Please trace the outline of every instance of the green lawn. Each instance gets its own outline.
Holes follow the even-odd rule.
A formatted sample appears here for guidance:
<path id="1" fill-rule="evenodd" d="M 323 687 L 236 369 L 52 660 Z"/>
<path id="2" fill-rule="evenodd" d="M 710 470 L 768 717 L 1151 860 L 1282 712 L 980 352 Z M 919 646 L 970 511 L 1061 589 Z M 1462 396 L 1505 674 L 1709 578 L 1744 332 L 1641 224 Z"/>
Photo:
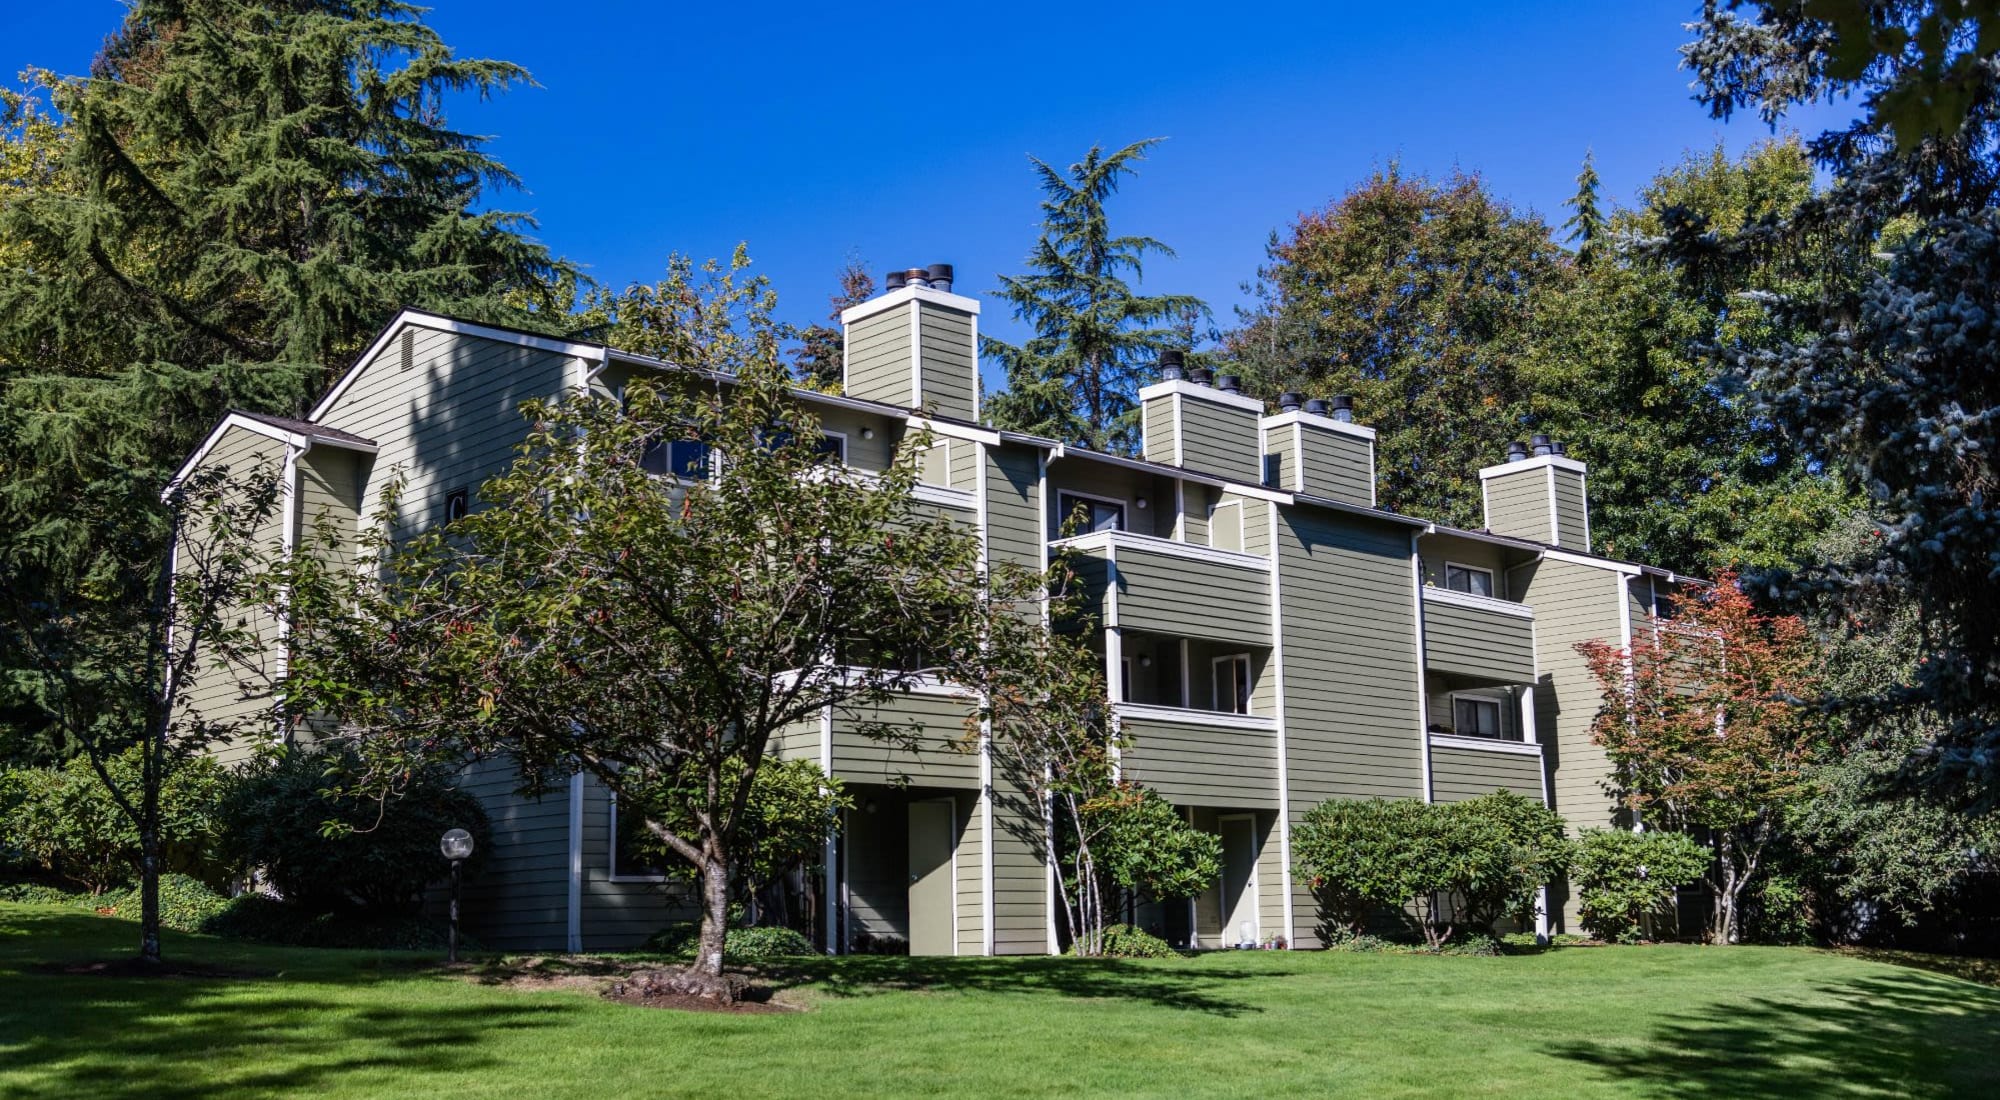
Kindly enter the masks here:
<path id="1" fill-rule="evenodd" d="M 255 948 L 178 935 L 166 941 L 171 958 L 280 972 L 273 978 L 140 980 L 47 973 L 40 964 L 119 958 L 136 938 L 133 924 L 63 909 L 0 905 L 0 1096 L 90 1098 L 232 1096 L 593 1097 L 936 1094 L 1399 1095 L 1505 1096 L 2000 1095 L 2000 991 L 1935 973 L 1807 949 L 1577 948 L 1499 959 L 1298 953 L 1219 954 L 1177 963 L 854 959 L 812 964 L 811 1011 L 781 1015 L 693 1014 L 627 1007 L 573 992 L 518 992 L 429 971 L 416 955 Z"/>

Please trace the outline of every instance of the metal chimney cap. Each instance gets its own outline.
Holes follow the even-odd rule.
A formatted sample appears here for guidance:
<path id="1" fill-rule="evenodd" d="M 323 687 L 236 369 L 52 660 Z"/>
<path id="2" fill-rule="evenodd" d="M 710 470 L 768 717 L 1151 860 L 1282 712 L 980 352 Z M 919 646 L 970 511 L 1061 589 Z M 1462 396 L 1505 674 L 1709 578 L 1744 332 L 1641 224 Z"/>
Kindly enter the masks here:
<path id="1" fill-rule="evenodd" d="M 907 284 L 907 273 L 903 271 L 892 271 L 885 274 L 884 285 L 885 290 L 890 291 L 901 289 Z"/>
<path id="2" fill-rule="evenodd" d="M 1533 452 L 1536 456 L 1546 456 L 1554 453 L 1550 437 L 1546 434 L 1534 434 L 1530 441 Z"/>
<path id="3" fill-rule="evenodd" d="M 1566 445 L 1560 441 L 1555 441 L 1551 443 L 1551 454 L 1558 456 L 1566 456 Z"/>
<path id="4" fill-rule="evenodd" d="M 932 263 L 926 268 L 928 277 L 934 281 L 941 279 L 947 281 L 953 280 L 954 271 L 953 265 L 949 263 Z"/>
<path id="5" fill-rule="evenodd" d="M 1528 457 L 1529 446 L 1523 441 L 1511 441 L 1507 446 L 1505 462 L 1518 462 L 1525 461 Z"/>
<path id="6" fill-rule="evenodd" d="M 1161 378 L 1168 381 L 1179 381 L 1186 377 L 1184 353 L 1176 349 L 1167 349 L 1160 352 L 1159 363 Z"/>
<path id="7" fill-rule="evenodd" d="M 1211 368 L 1200 366 L 1196 366 L 1189 369 L 1189 378 L 1194 384 L 1205 386 L 1210 384 L 1214 376 Z"/>
<path id="8" fill-rule="evenodd" d="M 1232 393 L 1240 393 L 1240 377 L 1233 374 L 1216 375 L 1215 382 L 1215 387 L 1223 392 Z"/>
<path id="9" fill-rule="evenodd" d="M 1323 398 L 1314 398 L 1306 401 L 1304 405 L 1304 411 L 1310 414 L 1319 415 L 1326 415 L 1329 411 L 1329 403 Z"/>
<path id="10" fill-rule="evenodd" d="M 1303 394 L 1296 391 L 1287 391 L 1279 395 L 1278 402 L 1280 409 L 1287 412 L 1298 411 L 1304 402 Z"/>
<path id="11" fill-rule="evenodd" d="M 1335 395 L 1332 399 L 1332 417 L 1336 420 L 1343 422 L 1352 422 L 1354 401 L 1351 395 Z"/>

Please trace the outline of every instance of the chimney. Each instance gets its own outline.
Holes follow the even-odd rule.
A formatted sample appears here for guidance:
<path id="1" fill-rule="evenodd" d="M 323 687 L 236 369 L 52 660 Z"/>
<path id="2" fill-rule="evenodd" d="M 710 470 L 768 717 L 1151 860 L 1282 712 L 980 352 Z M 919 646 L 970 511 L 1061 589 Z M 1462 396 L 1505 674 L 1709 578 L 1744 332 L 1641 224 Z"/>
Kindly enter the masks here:
<path id="1" fill-rule="evenodd" d="M 1170 361 L 1162 354 L 1162 380 L 1141 389 L 1143 453 L 1146 460 L 1186 467 L 1195 471 L 1255 484 L 1263 479 L 1263 464 L 1259 438 L 1259 422 L 1264 404 L 1240 392 L 1240 381 L 1236 375 L 1223 375 L 1210 387 L 1211 371 L 1203 367 L 1188 368 L 1186 380 L 1175 376 L 1174 369 L 1181 360 Z"/>
<path id="2" fill-rule="evenodd" d="M 1176 381 L 1185 379 L 1186 375 L 1184 353 L 1178 350 L 1166 350 L 1160 354 L 1160 367 L 1162 379 L 1168 381 Z"/>
<path id="3" fill-rule="evenodd" d="M 1268 484 L 1275 488 L 1367 507 L 1375 506 L 1374 429 L 1353 423 L 1353 398 L 1341 394 L 1330 401 L 1314 398 L 1301 406 L 1281 404 L 1280 414 L 1261 419 Z"/>
<path id="4" fill-rule="evenodd" d="M 1295 391 L 1287 391 L 1279 396 L 1278 403 L 1281 412 L 1295 412 L 1300 410 L 1304 399 L 1302 394 Z"/>
<path id="5" fill-rule="evenodd" d="M 1486 528 L 1497 533 L 1588 553 L 1591 549 L 1587 495 L 1587 465 L 1567 455 L 1564 445 L 1544 434 L 1536 434 L 1529 443 L 1509 442 L 1504 462 L 1480 470 Z"/>
<path id="6" fill-rule="evenodd" d="M 977 345 L 978 300 L 952 294 L 953 266 L 938 263 L 886 273 L 883 294 L 842 311 L 844 350 L 843 392 L 848 396 L 968 421 L 978 420 L 980 403 Z"/>

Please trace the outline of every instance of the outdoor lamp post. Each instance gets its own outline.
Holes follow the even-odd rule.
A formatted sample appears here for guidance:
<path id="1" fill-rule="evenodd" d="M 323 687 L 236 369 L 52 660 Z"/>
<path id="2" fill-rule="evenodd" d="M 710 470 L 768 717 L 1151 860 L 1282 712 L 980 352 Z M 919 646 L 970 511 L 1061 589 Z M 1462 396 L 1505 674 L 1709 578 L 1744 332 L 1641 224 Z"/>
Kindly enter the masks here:
<path id="1" fill-rule="evenodd" d="M 448 951 L 448 962 L 455 963 L 459 960 L 457 954 L 461 863 L 475 850 L 473 836 L 464 828 L 452 828 L 444 833 L 440 842 L 440 851 L 451 865 L 451 890 L 449 914 Z"/>

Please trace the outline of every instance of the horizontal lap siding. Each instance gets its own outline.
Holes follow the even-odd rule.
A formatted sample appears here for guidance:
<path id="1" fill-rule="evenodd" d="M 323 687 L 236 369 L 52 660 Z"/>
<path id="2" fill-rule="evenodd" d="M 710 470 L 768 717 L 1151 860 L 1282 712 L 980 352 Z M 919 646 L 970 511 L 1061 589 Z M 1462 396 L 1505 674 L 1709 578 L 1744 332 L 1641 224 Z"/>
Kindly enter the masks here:
<path id="1" fill-rule="evenodd" d="M 1592 743 L 1590 729 L 1602 701 L 1595 681 L 1575 645 L 1593 639 L 1623 645 L 1618 605 L 1624 590 L 1623 578 L 1614 571 L 1564 562 L 1544 561 L 1534 567 L 1526 589 L 1536 608 L 1542 675 L 1535 706 L 1541 742 L 1551 759 L 1554 806 L 1575 829 L 1612 824 L 1614 807 L 1603 786 L 1611 771 L 1602 748 Z"/>
<path id="2" fill-rule="evenodd" d="M 833 773 L 848 782 L 865 783 L 897 782 L 904 778 L 921 785 L 976 789 L 979 784 L 978 755 L 954 748 L 966 735 L 965 719 L 971 708 L 966 701 L 943 696 L 911 694 L 860 713 L 836 707 L 833 719 Z M 917 751 L 891 740 L 877 740 L 858 730 L 858 723 L 871 720 L 896 723 L 898 738 L 911 731 L 917 741 Z"/>
<path id="3" fill-rule="evenodd" d="M 645 940 L 674 921 L 698 919 L 700 911 L 679 882 L 612 882 L 612 800 L 610 791 L 599 783 L 585 777 L 582 846 L 584 876 L 581 919 L 583 944 L 586 951 L 631 951 L 644 945 Z"/>
<path id="4" fill-rule="evenodd" d="M 1259 930 L 1259 942 L 1267 942 L 1275 935 L 1285 936 L 1289 944 L 1292 935 L 1285 929 L 1284 908 L 1284 884 L 1283 849 L 1277 827 L 1277 812 L 1273 810 L 1255 814 L 1259 847 L 1257 862 L 1257 886 Z"/>
<path id="5" fill-rule="evenodd" d="M 1175 805 L 1246 809 L 1274 809 L 1277 805 L 1276 737 L 1274 733 L 1128 718 L 1120 723 L 1131 742 L 1121 756 L 1123 776 L 1154 789 Z"/>
<path id="6" fill-rule="evenodd" d="M 1484 481 L 1486 527 L 1496 533 L 1543 542 L 1553 542 L 1549 496 L 1548 470 L 1544 468 L 1500 475 Z"/>
<path id="7" fill-rule="evenodd" d="M 968 441 L 955 441 L 951 448 L 949 468 L 949 487 L 976 493 L 978 472 L 981 461 L 981 446 Z"/>
<path id="8" fill-rule="evenodd" d="M 182 708 L 210 721 L 229 725 L 239 735 L 215 750 L 214 757 L 227 765 L 248 760 L 258 740 L 276 734 L 276 720 L 269 717 L 274 701 L 254 696 L 265 690 L 248 670 L 215 668 L 204 659 L 191 672 L 193 683 L 184 683 Z M 226 430 L 201 466 L 202 470 L 223 470 L 229 480 L 240 485 L 257 478 L 282 479 L 287 445 L 283 442 L 239 427 Z M 248 536 L 246 549 L 266 561 L 276 562 L 281 557 L 286 523 L 282 496 L 277 497 L 263 524 Z M 267 647 L 258 657 L 261 675 L 274 677 L 279 673 L 278 622 L 259 607 L 249 606 L 231 612 L 254 628 Z M 202 529 L 183 532 L 177 568 L 187 571 L 198 552 L 207 553 L 208 532 Z M 245 698 L 246 685 L 254 695 Z"/>
<path id="9" fill-rule="evenodd" d="M 1424 634 L 1426 665 L 1429 670 L 1523 684 L 1533 682 L 1535 670 L 1534 620 L 1428 599 L 1424 601 Z"/>
<path id="10" fill-rule="evenodd" d="M 1508 587 L 1507 560 L 1501 547 L 1487 542 L 1444 534 L 1421 537 L 1419 545 L 1425 583 L 1441 588 L 1447 587 L 1446 567 L 1448 563 L 1491 571 L 1493 577 L 1494 597 L 1513 599 Z"/>
<path id="11" fill-rule="evenodd" d="M 966 420 L 977 420 L 977 358 L 972 336 L 973 322 L 972 315 L 926 303 L 918 304 L 923 377 L 921 405 L 941 415 Z"/>
<path id="12" fill-rule="evenodd" d="M 1559 525 L 1559 545 L 1584 553 L 1589 551 L 1589 542 L 1586 538 L 1586 505 L 1584 477 L 1572 471 L 1554 470 L 1555 499 Z"/>
<path id="13" fill-rule="evenodd" d="M 909 314 L 902 310 L 892 310 L 856 322 L 848 328 L 845 341 L 846 366 L 843 392 L 846 396 L 885 403 L 901 408 L 912 406 L 912 355 Z"/>
<path id="14" fill-rule="evenodd" d="M 444 501 L 453 488 L 467 488 L 476 508 L 482 483 L 509 468 L 529 428 L 519 409 L 529 399 L 557 397 L 575 380 L 573 358 L 469 335 L 414 328 L 412 368 L 401 370 L 396 342 L 366 368 L 321 419 L 324 424 L 377 441 L 379 448 L 364 489 L 364 508 L 373 510 L 383 490 L 400 474 L 404 479 L 397 535 L 413 534 L 441 521 Z"/>
<path id="15" fill-rule="evenodd" d="M 1116 556 L 1118 627 L 1266 646 L 1271 642 L 1269 576 L 1266 571 L 1120 546 Z"/>
<path id="16" fill-rule="evenodd" d="M 1044 954 L 1048 952 L 1048 875 L 1044 861 L 1040 808 L 1003 777 L 994 777 L 993 863 L 995 954 Z"/>
<path id="17" fill-rule="evenodd" d="M 1301 471 L 1298 429 L 1294 426 L 1282 426 L 1265 431 L 1264 446 L 1266 461 L 1275 465 L 1276 480 L 1273 487 L 1291 491 L 1304 491 L 1305 485 Z"/>
<path id="18" fill-rule="evenodd" d="M 960 955 L 984 955 L 983 870 L 985 837 L 983 826 L 981 792 L 963 791 L 954 795 L 958 828 L 955 868 L 956 953 Z"/>
<path id="19" fill-rule="evenodd" d="M 900 433 L 901 424 L 879 415 L 830 406 L 814 410 L 820 418 L 822 430 L 845 435 L 846 461 L 852 467 L 871 472 L 883 472 L 893 461 L 893 441 Z M 866 431 L 872 431 L 874 439 L 864 438 Z M 804 400 L 810 403 L 810 397 L 805 395 Z"/>
<path id="20" fill-rule="evenodd" d="M 1149 399 L 1142 405 L 1142 431 L 1143 455 L 1149 461 L 1175 465 L 1176 423 L 1173 413 L 1173 398 L 1168 396 Z"/>
<path id="21" fill-rule="evenodd" d="M 1028 568 L 1040 570 L 1044 552 L 1038 516 L 1039 502 L 1039 465 L 1037 451 L 1013 447 L 982 448 L 987 466 L 987 489 L 988 549 L 991 560 L 996 563 L 1009 562 Z"/>
<path id="22" fill-rule="evenodd" d="M 1126 531 L 1165 538 L 1171 536 L 1171 510 L 1164 507 L 1137 508 L 1137 499 L 1142 496 L 1152 499 L 1155 493 L 1155 478 L 1150 474 L 1080 458 L 1058 461 L 1050 469 L 1049 531 L 1051 539 L 1063 537 L 1065 516 L 1059 513 L 1063 492 L 1075 492 L 1085 496 L 1123 502 Z"/>
<path id="23" fill-rule="evenodd" d="M 1262 483 L 1262 455 L 1259 443 L 1259 415 L 1254 412 L 1202 401 L 1184 394 L 1180 399 L 1181 421 L 1179 426 L 1184 464 L 1189 469 L 1253 483 Z"/>
<path id="24" fill-rule="evenodd" d="M 1414 578 L 1406 529 L 1304 509 L 1281 509 L 1278 524 L 1289 804 L 1293 827 L 1310 808 L 1330 798 L 1420 797 L 1424 794 Z M 1312 944 L 1315 907 L 1308 885 L 1294 879 L 1294 905 L 1299 918 L 1293 931 L 1302 944 Z"/>
<path id="25" fill-rule="evenodd" d="M 1374 475 L 1371 443 L 1367 440 L 1339 433 L 1301 426 L 1303 437 L 1304 491 L 1312 495 L 1322 496 L 1365 507 L 1374 506 Z"/>
<path id="26" fill-rule="evenodd" d="M 372 460 L 355 452 L 322 445 L 307 452 L 299 461 L 299 496 L 295 530 L 301 551 L 314 553 L 330 564 L 349 564 L 356 554 L 361 521 L 365 511 L 362 486 L 365 468 Z"/>
<path id="27" fill-rule="evenodd" d="M 569 880 L 569 797 L 563 789 L 535 801 L 514 793 L 519 780 L 511 763 L 495 761 L 471 765 L 462 776 L 460 787 L 479 799 L 489 819 L 491 841 L 482 873 L 464 885 L 462 911 L 466 929 L 486 947 L 504 950 L 564 950 L 567 944 Z"/>
<path id="28" fill-rule="evenodd" d="M 1493 752 L 1443 747 L 1433 747 L 1431 763 L 1434 801 L 1455 802 L 1490 794 L 1496 790 L 1506 790 L 1541 802 L 1543 795 L 1540 757 L 1517 753 Z"/>

